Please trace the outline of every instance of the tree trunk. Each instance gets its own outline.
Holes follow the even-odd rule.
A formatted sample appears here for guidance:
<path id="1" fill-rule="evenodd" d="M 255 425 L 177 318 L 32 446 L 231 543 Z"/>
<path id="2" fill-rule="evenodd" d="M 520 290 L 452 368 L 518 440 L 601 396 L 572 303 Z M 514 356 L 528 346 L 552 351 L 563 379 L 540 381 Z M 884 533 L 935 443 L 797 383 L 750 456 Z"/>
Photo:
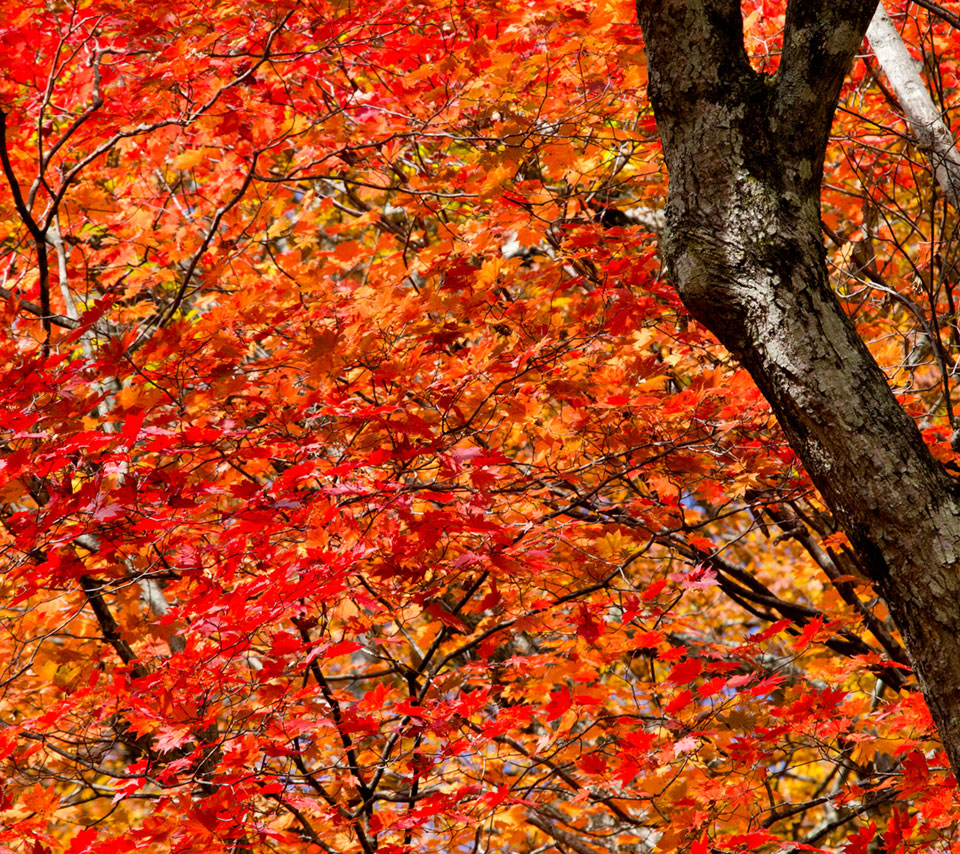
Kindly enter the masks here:
<path id="1" fill-rule="evenodd" d="M 739 0 L 638 0 L 637 9 L 646 44 L 650 89 L 671 181 L 662 250 L 673 280 L 687 308 L 741 361 L 762 391 L 817 488 L 840 521 L 900 628 L 955 773 L 960 769 L 960 504 L 956 484 L 929 453 L 913 420 L 899 406 L 882 373 L 830 289 L 820 226 L 820 183 L 829 130 L 842 83 L 875 10 L 877 0 L 790 0 L 781 66 L 774 78 L 752 71 L 744 49 Z"/>

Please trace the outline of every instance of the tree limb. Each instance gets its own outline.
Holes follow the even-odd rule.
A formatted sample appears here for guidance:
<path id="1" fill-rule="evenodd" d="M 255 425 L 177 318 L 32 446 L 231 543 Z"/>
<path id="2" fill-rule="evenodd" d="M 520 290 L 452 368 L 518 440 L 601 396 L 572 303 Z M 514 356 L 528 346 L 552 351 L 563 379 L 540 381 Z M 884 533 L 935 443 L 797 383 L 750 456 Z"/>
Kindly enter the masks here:
<path id="1" fill-rule="evenodd" d="M 916 63 L 907 49 L 900 34 L 881 3 L 877 7 L 867 32 L 867 39 L 893 91 L 920 149 L 928 159 L 946 200 L 956 209 L 960 210 L 960 155 L 957 151 L 952 133 L 943 120 L 942 112 L 936 106 L 922 78 Z"/>

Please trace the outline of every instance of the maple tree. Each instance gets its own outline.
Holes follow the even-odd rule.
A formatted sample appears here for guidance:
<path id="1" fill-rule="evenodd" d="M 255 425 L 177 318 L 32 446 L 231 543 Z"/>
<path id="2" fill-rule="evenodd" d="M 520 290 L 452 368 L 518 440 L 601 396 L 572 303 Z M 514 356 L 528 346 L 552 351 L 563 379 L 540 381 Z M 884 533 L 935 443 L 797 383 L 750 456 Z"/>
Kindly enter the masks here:
<path id="1" fill-rule="evenodd" d="M 916 659 L 917 630 L 876 595 L 873 558 L 816 460 L 811 461 L 758 363 L 690 295 L 663 207 L 683 175 L 667 113 L 697 106 L 669 91 L 651 33 L 658 13 L 702 4 L 648 3 L 607 2 L 226 2 L 156 5 L 114 0 L 8 3 L 0 30 L 0 270 L 0 426 L 0 852 L 525 852 L 952 851 L 960 814 L 955 778 L 900 633 Z M 821 205 L 809 246 L 827 242 L 833 292 L 938 465 L 954 467 L 952 376 L 959 351 L 956 220 L 947 158 L 926 135 L 886 65 L 858 50 L 873 11 L 863 4 L 833 81 L 840 104 L 820 171 L 803 178 Z M 886 10 L 947 118 L 957 95 L 957 4 L 899 3 Z M 749 67 L 773 75 L 782 60 L 786 2 L 710 3 L 742 18 Z M 906 488 L 891 512 L 869 508 L 892 532 L 918 524 Z M 717 126 L 709 131 L 708 178 L 725 181 Z M 660 83 L 658 127 L 647 91 L 648 66 Z M 696 50 L 688 50 L 681 93 L 695 88 Z M 716 206 L 710 228 L 727 235 L 729 210 Z M 818 117 L 825 145 L 833 103 Z"/>

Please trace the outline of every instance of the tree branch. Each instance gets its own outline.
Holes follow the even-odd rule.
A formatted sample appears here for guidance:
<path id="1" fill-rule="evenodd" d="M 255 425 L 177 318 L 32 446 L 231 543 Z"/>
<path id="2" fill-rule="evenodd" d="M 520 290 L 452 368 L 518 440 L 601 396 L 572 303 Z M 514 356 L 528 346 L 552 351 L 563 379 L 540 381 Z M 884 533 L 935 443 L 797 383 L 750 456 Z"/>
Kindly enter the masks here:
<path id="1" fill-rule="evenodd" d="M 555 840 L 578 854 L 597 854 L 596 850 L 587 844 L 574 834 L 551 821 L 536 811 L 532 810 L 527 813 L 527 818 L 530 823 L 547 834 Z"/>
<path id="2" fill-rule="evenodd" d="M 146 671 L 141 664 L 137 663 L 137 656 L 125 639 L 121 636 L 118 625 L 103 597 L 103 585 L 88 575 L 82 575 L 78 581 L 97 620 L 104 638 L 115 650 L 123 662 L 128 665 L 132 665 L 132 675 L 137 678 L 146 675 Z"/>
<path id="3" fill-rule="evenodd" d="M 11 162 L 7 145 L 7 113 L 0 109 L 0 164 L 11 190 L 16 210 L 33 239 L 37 253 L 40 296 L 40 316 L 47 339 L 45 349 L 49 348 L 50 336 L 52 331 L 49 286 L 49 272 L 45 230 L 40 228 L 30 212 L 23 198 L 20 186 Z"/>
<path id="4" fill-rule="evenodd" d="M 907 49 L 899 32 L 887 14 L 882 3 L 877 8 L 867 32 L 868 41 L 886 77 L 920 149 L 929 161 L 946 200 L 956 209 L 960 210 L 960 155 L 957 151 L 952 133 L 945 123 L 941 112 L 934 103 L 915 62 Z"/>
<path id="5" fill-rule="evenodd" d="M 826 144 L 843 81 L 863 40 L 864 34 L 876 7 L 876 0 L 793 0 L 787 6 L 782 57 L 776 79 L 775 120 L 771 129 L 779 145 L 803 172 L 803 182 L 819 188 Z"/>
<path id="6" fill-rule="evenodd" d="M 726 103 L 736 98 L 743 84 L 760 80 L 751 67 L 744 46 L 740 0 L 636 0 L 636 10 L 643 31 L 648 60 L 650 97 L 654 104 L 691 120 L 703 103 Z M 672 122 L 660 128 L 661 134 L 670 134 Z M 665 139 L 665 150 L 671 147 Z"/>

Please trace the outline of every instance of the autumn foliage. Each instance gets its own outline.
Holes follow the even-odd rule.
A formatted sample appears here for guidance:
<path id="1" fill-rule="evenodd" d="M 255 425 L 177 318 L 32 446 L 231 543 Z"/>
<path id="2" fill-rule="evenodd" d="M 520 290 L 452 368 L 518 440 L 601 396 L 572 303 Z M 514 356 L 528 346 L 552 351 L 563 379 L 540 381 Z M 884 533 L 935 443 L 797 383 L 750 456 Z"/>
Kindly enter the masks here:
<path id="1" fill-rule="evenodd" d="M 5 2 L 0 27 L 0 109 L 4 115 L 0 196 L 0 770 L 0 852 L 519 852 L 958 852 L 956 789 L 898 635 L 747 375 L 687 316 L 657 263 L 666 182 L 646 90 L 642 40 L 629 1 L 254 0 Z M 933 449 L 950 466 L 951 377 L 959 354 L 957 213 L 944 205 L 875 64 L 866 56 L 854 67 L 835 126 L 824 189 L 824 227 L 838 292 Z M 946 110 L 957 102 L 957 32 L 913 3 L 890 7 Z M 749 49 L 759 68 L 776 69 L 782 2 L 744 2 Z"/>

